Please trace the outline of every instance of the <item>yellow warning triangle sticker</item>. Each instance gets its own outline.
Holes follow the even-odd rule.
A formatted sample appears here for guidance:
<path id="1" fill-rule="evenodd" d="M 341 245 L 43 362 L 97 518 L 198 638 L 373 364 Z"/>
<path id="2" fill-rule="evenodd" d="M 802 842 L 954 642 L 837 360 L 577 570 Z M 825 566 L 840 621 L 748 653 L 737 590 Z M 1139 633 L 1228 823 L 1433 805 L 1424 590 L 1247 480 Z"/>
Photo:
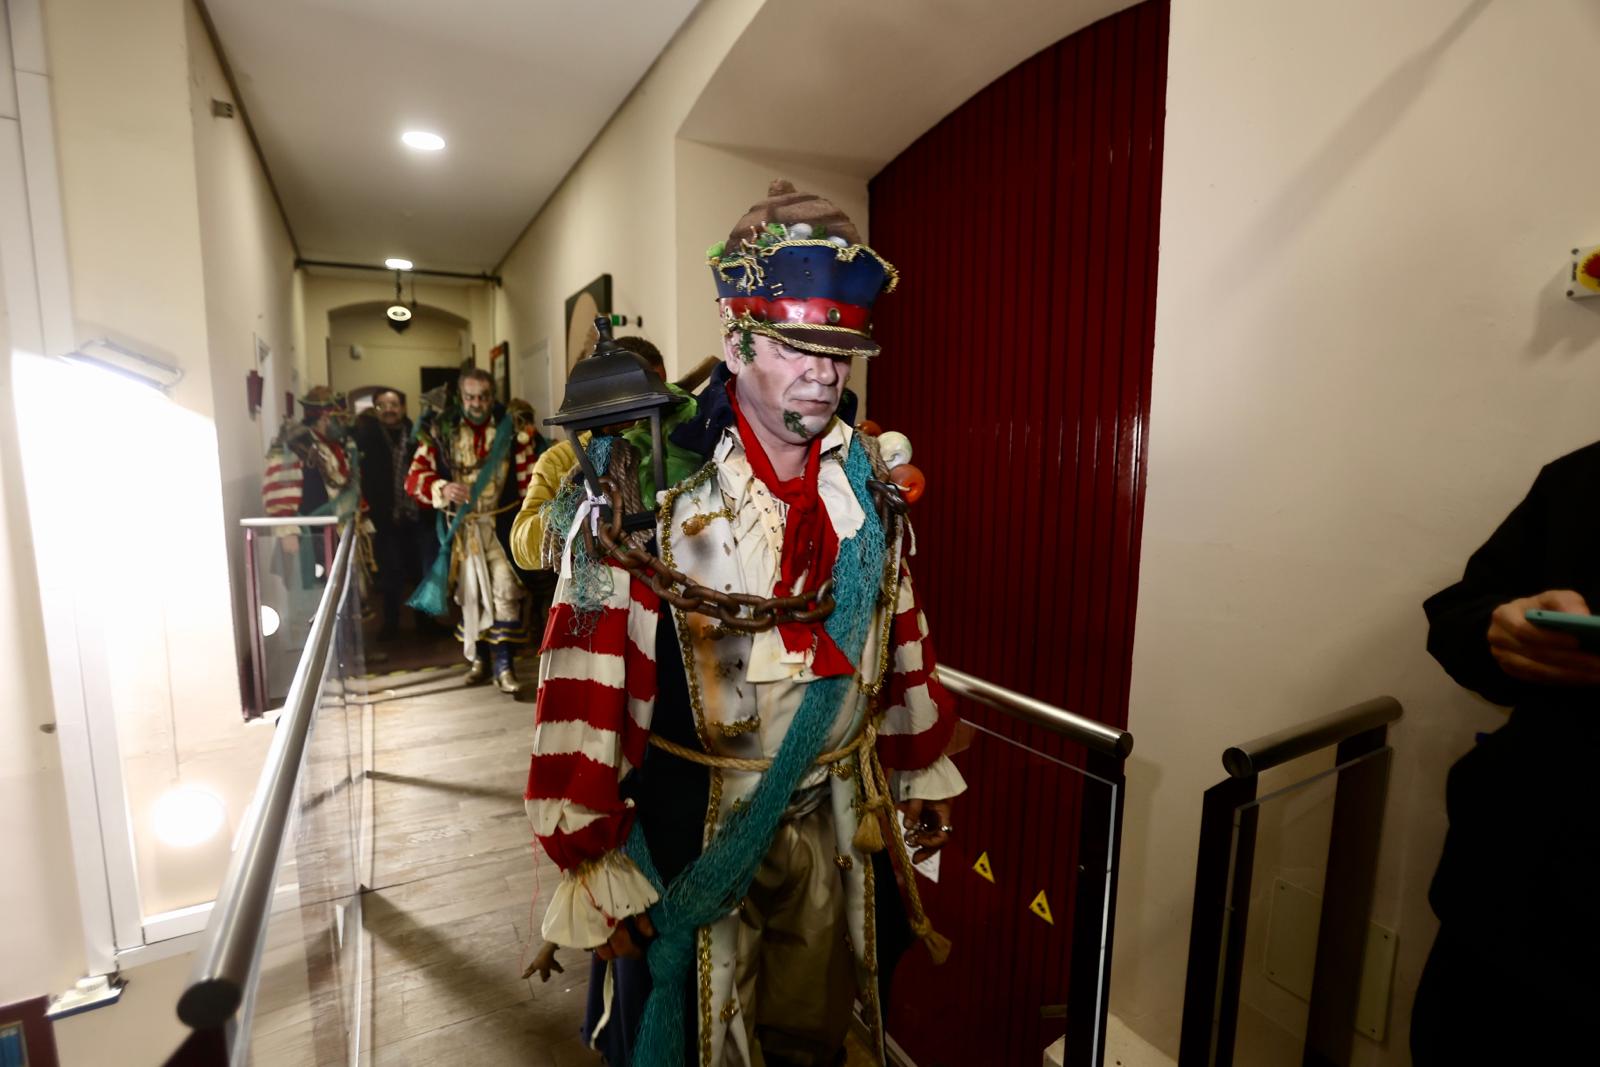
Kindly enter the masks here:
<path id="1" fill-rule="evenodd" d="M 1053 925 L 1053 919 L 1045 893 L 1042 889 L 1029 905 L 1029 910 L 1047 922 Z"/>
<path id="2" fill-rule="evenodd" d="M 989 859 L 986 851 L 982 853 L 973 866 L 973 869 L 984 878 L 992 883 L 995 881 Z"/>

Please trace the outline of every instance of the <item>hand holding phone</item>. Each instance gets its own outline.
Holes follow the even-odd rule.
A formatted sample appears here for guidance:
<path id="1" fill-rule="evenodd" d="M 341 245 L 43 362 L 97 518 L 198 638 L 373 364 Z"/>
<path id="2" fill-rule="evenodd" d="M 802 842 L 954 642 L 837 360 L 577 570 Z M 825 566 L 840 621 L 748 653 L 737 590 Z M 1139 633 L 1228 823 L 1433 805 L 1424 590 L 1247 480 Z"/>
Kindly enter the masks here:
<path id="1" fill-rule="evenodd" d="M 1540 612 L 1568 616 L 1593 617 L 1584 598 L 1573 590 L 1549 590 L 1535 596 L 1516 599 L 1498 606 L 1492 614 L 1487 637 L 1491 652 L 1502 671 L 1513 678 L 1538 684 L 1573 686 L 1600 686 L 1600 654 L 1584 650 L 1579 638 L 1570 632 L 1531 620 L 1529 612 Z"/>

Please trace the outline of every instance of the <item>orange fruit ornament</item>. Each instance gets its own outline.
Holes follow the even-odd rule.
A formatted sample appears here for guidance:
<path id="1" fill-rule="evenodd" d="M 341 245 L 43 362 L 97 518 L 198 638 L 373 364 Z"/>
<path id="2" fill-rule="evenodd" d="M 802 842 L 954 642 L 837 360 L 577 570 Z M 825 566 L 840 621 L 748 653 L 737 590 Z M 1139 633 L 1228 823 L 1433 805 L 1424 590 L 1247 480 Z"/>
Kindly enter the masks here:
<path id="1" fill-rule="evenodd" d="M 926 478 L 923 472 L 913 464 L 907 463 L 895 467 L 889 472 L 890 480 L 901 488 L 904 499 L 909 503 L 914 504 L 920 499 L 926 488 Z"/>

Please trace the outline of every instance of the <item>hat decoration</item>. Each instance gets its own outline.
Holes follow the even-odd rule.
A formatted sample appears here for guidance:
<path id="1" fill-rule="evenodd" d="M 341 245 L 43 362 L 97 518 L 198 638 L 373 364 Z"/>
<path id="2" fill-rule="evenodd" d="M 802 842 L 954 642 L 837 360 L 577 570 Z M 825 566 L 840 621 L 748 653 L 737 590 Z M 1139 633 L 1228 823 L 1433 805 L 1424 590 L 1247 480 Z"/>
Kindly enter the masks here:
<path id="1" fill-rule="evenodd" d="M 766 198 L 751 207 L 726 239 L 707 251 L 717 288 L 724 334 L 739 333 L 746 360 L 754 358 L 749 335 L 760 333 L 798 350 L 830 355 L 871 357 L 880 350 L 871 336 L 870 310 L 877 297 L 896 288 L 899 272 L 863 242 L 851 220 L 831 202 L 811 194 L 797 192 L 790 181 L 772 181 Z"/>
<path id="2" fill-rule="evenodd" d="M 307 417 L 331 409 L 342 411 L 346 406 L 345 394 L 336 392 L 328 385 L 316 385 L 298 399 Z"/>

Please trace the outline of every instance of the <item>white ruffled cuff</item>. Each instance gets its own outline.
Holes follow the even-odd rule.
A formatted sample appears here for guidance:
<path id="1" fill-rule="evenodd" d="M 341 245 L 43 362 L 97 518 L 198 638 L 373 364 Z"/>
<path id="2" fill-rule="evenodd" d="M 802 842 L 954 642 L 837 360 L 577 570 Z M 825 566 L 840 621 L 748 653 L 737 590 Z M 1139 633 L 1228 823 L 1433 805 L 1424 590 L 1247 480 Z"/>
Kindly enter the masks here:
<path id="1" fill-rule="evenodd" d="M 925 768 L 895 772 L 894 790 L 897 801 L 917 799 L 926 800 L 945 800 L 963 793 L 967 787 L 965 780 L 953 762 L 946 756 L 940 756 Z"/>
<path id="2" fill-rule="evenodd" d="M 556 889 L 543 919 L 541 931 L 545 940 L 564 947 L 588 950 L 605 944 L 621 919 L 643 912 L 660 899 L 659 895 L 633 862 L 619 851 L 613 851 L 566 872 Z"/>

